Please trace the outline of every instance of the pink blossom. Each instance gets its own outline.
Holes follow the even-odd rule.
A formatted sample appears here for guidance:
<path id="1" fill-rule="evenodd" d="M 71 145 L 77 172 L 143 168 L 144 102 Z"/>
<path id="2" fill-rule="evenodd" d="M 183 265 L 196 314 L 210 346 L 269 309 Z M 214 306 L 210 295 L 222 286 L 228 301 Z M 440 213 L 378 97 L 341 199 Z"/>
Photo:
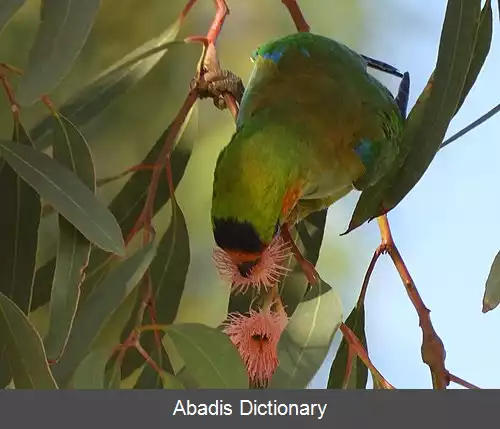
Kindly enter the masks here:
<path id="1" fill-rule="evenodd" d="M 238 349 L 241 356 L 246 365 L 250 381 L 254 386 L 263 387 L 267 386 L 279 363 L 277 350 L 277 346 L 281 333 L 285 328 L 288 321 L 286 313 L 282 310 L 279 312 L 272 311 L 269 309 L 252 310 L 247 314 L 233 313 L 229 314 L 225 324 L 224 331 L 230 338 L 233 343 Z"/>
<path id="2" fill-rule="evenodd" d="M 279 236 L 261 253 L 258 263 L 252 269 L 247 277 L 241 275 L 235 262 L 231 259 L 230 255 L 220 248 L 215 248 L 213 257 L 215 264 L 220 276 L 227 282 L 232 284 L 232 291 L 238 293 L 238 292 L 245 293 L 249 287 L 255 287 L 258 291 L 262 287 L 266 288 L 273 286 L 279 282 L 281 276 L 291 270 L 284 266 L 284 261 L 288 259 L 291 254 L 289 245 Z"/>

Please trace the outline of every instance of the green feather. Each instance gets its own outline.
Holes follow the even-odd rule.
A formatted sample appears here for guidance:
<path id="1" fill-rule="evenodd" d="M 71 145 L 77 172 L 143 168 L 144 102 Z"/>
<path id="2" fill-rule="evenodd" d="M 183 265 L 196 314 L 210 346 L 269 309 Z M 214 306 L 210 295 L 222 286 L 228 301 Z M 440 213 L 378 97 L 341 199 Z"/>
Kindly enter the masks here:
<path id="1" fill-rule="evenodd" d="M 299 220 L 312 211 L 327 207 L 348 193 L 355 187 L 359 189 L 372 185 L 384 175 L 397 155 L 404 121 L 393 97 L 389 90 L 367 72 L 366 64 L 362 57 L 345 46 L 327 38 L 309 33 L 298 33 L 261 46 L 252 57 L 255 65 L 240 106 L 236 132 L 219 157 L 215 170 L 212 209 L 212 219 L 231 219 L 252 225 L 262 243 L 269 243 L 276 231 L 276 225 L 288 220 L 280 218 L 283 199 L 288 189 L 301 182 L 302 197 L 292 215 Z"/>

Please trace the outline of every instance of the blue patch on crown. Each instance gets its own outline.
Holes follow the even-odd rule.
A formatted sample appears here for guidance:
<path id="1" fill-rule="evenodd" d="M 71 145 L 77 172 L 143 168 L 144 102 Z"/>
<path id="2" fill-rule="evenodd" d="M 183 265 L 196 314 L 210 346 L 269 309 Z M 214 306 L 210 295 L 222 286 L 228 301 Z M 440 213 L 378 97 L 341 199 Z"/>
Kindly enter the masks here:
<path id="1" fill-rule="evenodd" d="M 275 50 L 275 51 L 263 53 L 261 56 L 266 59 L 270 60 L 276 63 L 280 60 L 284 53 L 284 51 L 282 50 Z"/>

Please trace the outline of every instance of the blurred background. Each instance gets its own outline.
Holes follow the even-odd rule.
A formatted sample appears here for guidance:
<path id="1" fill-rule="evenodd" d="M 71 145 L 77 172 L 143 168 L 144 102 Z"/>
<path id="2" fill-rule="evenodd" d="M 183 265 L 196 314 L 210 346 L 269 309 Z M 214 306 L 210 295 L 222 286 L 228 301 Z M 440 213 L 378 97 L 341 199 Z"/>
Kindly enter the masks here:
<path id="1" fill-rule="evenodd" d="M 481 304 L 485 282 L 493 259 L 500 247 L 500 144 L 498 140 L 500 119 L 500 114 L 440 152 L 419 184 L 389 216 L 394 237 L 447 350 L 447 367 L 454 374 L 484 388 L 500 388 L 498 361 L 500 354 L 500 310 L 482 315 Z M 411 106 L 424 87 L 435 63 L 446 0 L 354 0 L 346 1 L 316 0 L 299 2 L 312 31 L 335 39 L 362 53 L 392 64 L 411 75 Z M 199 47 L 187 46 L 169 51 L 146 77 L 83 129 L 94 154 L 98 178 L 113 175 L 139 162 L 173 118 L 185 97 L 199 57 Z M 219 280 L 211 260 L 213 245 L 209 215 L 213 169 L 218 153 L 230 137 L 235 126 L 229 113 L 216 110 L 209 101 L 200 102 L 191 129 L 194 150 L 184 178 L 178 188 L 178 198 L 185 215 L 191 238 L 191 264 L 178 320 L 216 325 L 224 318 L 227 305 L 227 287 Z M 421 335 L 416 314 L 388 257 L 381 257 L 373 276 L 366 300 L 366 327 L 369 353 L 374 363 L 388 381 L 399 388 L 431 388 L 430 374 L 420 357 Z M 144 42 L 158 35 L 178 16 L 186 0 L 103 0 L 99 16 L 79 60 L 52 97 L 58 106 L 103 70 Z M 373 222 L 344 237 L 338 236 L 346 229 L 358 195 L 353 193 L 330 209 L 318 270 L 323 278 L 340 292 L 346 317 L 355 304 L 367 266 L 379 241 L 377 225 Z M 250 54 L 260 43 L 296 31 L 280 0 L 227 0 L 231 11 L 219 40 L 219 58 L 223 66 L 247 80 L 251 70 Z M 500 47 L 497 2 L 494 2 L 494 37 L 490 54 L 474 88 L 447 132 L 451 135 L 498 103 L 500 99 Z M 0 35 L 0 60 L 23 68 L 37 28 L 40 0 L 29 0 Z M 179 37 L 206 33 L 214 12 L 211 0 L 199 0 L 183 26 Z M 43 226 L 40 239 L 39 264 L 55 254 L 55 223 L 49 219 Z M 0 96 L 0 139 L 11 139 L 11 113 L 2 92 Z M 340 338 L 336 338 L 329 357 L 311 384 L 313 388 L 323 388 Z M 46 114 L 43 106 L 38 105 L 23 111 L 22 119 L 30 127 Z M 170 206 L 154 219 L 159 233 L 168 226 Z M 110 200 L 124 182 L 119 182 L 101 189 L 103 199 Z M 394 92 L 400 82 L 391 76 L 375 74 Z M 37 322 L 43 332 L 44 317 L 38 317 Z"/>

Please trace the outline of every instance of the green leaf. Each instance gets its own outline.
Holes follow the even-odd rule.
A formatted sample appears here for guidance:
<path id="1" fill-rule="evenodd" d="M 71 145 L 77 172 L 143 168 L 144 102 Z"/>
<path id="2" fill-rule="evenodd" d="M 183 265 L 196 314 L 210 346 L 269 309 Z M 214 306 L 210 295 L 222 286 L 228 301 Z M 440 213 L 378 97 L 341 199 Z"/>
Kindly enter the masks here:
<path id="1" fill-rule="evenodd" d="M 157 37 L 145 43 L 127 55 L 118 62 L 97 76 L 94 80 L 68 100 L 60 109 L 60 113 L 75 123 L 81 128 L 97 117 L 112 103 L 146 76 L 163 57 L 166 53 L 168 47 L 185 43 L 178 41 L 173 41 L 179 32 L 181 22 L 177 20 Z M 35 125 L 31 132 L 37 148 L 44 149 L 52 144 L 52 140 L 49 138 L 53 128 L 50 115 Z"/>
<path id="2" fill-rule="evenodd" d="M 115 364 L 111 369 L 111 370 L 106 373 L 105 374 L 105 385 L 107 389 L 118 390 L 120 390 L 121 386 L 122 379 L 121 378 L 121 370 L 119 365 Z"/>
<path id="3" fill-rule="evenodd" d="M 216 328 L 212 328 L 202 324 L 189 323 L 187 324 L 176 324 L 169 326 L 166 332 L 172 341 L 186 365 L 186 370 L 195 381 L 199 389 L 215 389 L 219 388 L 230 389 L 248 389 L 248 377 L 245 366 L 236 348 L 232 343 L 229 337 Z"/>
<path id="4" fill-rule="evenodd" d="M 500 302 L 500 251 L 496 256 L 492 264 L 486 283 L 485 291 L 483 299 L 483 313 L 486 313 L 496 308 Z"/>
<path id="5" fill-rule="evenodd" d="M 57 360 L 62 354 L 69 335 L 80 297 L 80 286 L 84 277 L 84 270 L 88 263 L 90 255 L 91 243 L 70 223 L 63 216 L 59 215 L 59 238 L 50 304 L 49 325 L 49 332 L 44 342 L 49 360 Z M 62 116 L 58 121 L 59 125 L 54 135 L 54 159 L 75 173 L 90 190 L 95 193 L 96 185 L 94 167 L 91 152 L 84 137 L 72 123 Z"/>
<path id="6" fill-rule="evenodd" d="M 331 368 L 327 388 L 330 389 L 342 389 L 347 368 L 349 345 L 343 337 Z M 364 328 L 365 324 L 365 319 L 364 304 L 359 307 L 355 307 L 345 322 L 348 327 L 353 331 L 367 351 L 366 337 Z M 368 377 L 368 369 L 359 359 L 356 355 L 354 355 L 350 377 L 347 381 L 347 389 L 365 389 Z"/>
<path id="7" fill-rule="evenodd" d="M 163 373 L 162 375 L 163 387 L 164 389 L 171 390 L 185 390 L 185 388 L 181 381 L 178 378 L 171 374 L 167 373 Z"/>
<path id="8" fill-rule="evenodd" d="M 90 241 L 102 249 L 124 256 L 124 243 L 120 228 L 115 218 L 109 211 L 81 181 L 77 176 L 45 154 L 27 146 L 9 142 L 0 141 L 0 146 L 4 159 L 16 172 L 23 179 L 45 200 L 70 222 Z"/>
<path id="9" fill-rule="evenodd" d="M 295 311 L 280 339 L 278 346 L 278 356 L 280 363 L 270 383 L 269 388 L 305 389 L 323 363 L 331 346 L 335 334 L 342 321 L 342 306 L 338 294 L 321 279 L 306 295 Z"/>
<path id="10" fill-rule="evenodd" d="M 2 4 L 0 4 L 0 32 L 8 23 L 18 10 L 22 7 L 26 0 L 2 0 Z"/>
<path id="11" fill-rule="evenodd" d="M 460 100 L 457 107 L 455 114 L 458 112 L 477 79 L 480 72 L 488 55 L 490 50 L 493 32 L 493 18 L 491 0 L 486 0 L 480 15 L 472 57 Z"/>
<path id="12" fill-rule="evenodd" d="M 143 170 L 137 170 L 130 178 L 108 206 L 110 210 L 120 225 L 122 231 L 126 235 L 130 232 L 142 210 L 146 199 L 147 189 L 151 179 L 151 172 Z M 50 288 L 56 262 L 52 259 L 36 271 L 32 308 L 35 309 L 47 303 L 50 298 Z M 191 156 L 193 136 L 182 135 L 171 156 L 172 176 L 175 189 L 180 182 Z M 86 278 L 82 286 L 82 294 L 85 295 L 93 290 L 95 286 L 95 276 L 91 275 L 97 271 L 105 273 L 109 265 L 107 261 L 109 254 L 94 248 L 92 251 Z M 153 216 L 169 201 L 170 195 L 167 182 L 163 180 L 159 182 L 157 194 L 153 208 Z M 165 138 L 170 129 L 169 125 L 140 164 L 151 165 L 155 163 L 163 146 Z M 190 119 L 188 128 L 191 128 L 194 121 Z"/>
<path id="13" fill-rule="evenodd" d="M 102 348 L 90 352 L 83 360 L 76 370 L 72 383 L 74 389 L 98 389 L 100 390 L 105 388 L 105 371 L 106 365 L 113 351 L 108 348 Z"/>
<path id="14" fill-rule="evenodd" d="M 65 350 L 59 362 L 52 367 L 55 378 L 61 386 L 66 386 L 70 381 L 76 369 L 90 349 L 103 327 L 112 315 L 120 306 L 130 293 L 132 293 L 148 268 L 155 254 L 155 245 L 151 242 L 115 267 L 106 277 L 98 289 L 92 294 L 79 306 Z"/>
<path id="15" fill-rule="evenodd" d="M 41 212 L 41 200 L 35 191 L 23 181 L 9 165 L 4 165 L 0 172 L 0 194 L 2 198 L 2 210 L 0 214 L 0 292 L 10 299 L 26 314 L 30 312 L 38 242 L 38 234 Z M 6 359 L 4 338 L 0 336 L 0 387 L 5 387 L 9 382 L 11 377 Z M 13 138 L 21 146 L 31 147 L 31 142 L 24 128 L 20 123 L 15 123 Z"/>
<path id="16" fill-rule="evenodd" d="M 21 78 L 16 96 L 17 101 L 20 105 L 25 106 L 32 104 L 40 97 L 51 93 L 70 70 L 74 62 L 77 58 L 86 41 L 100 6 L 100 0 L 43 0 L 41 7 L 41 19 L 35 41 L 29 55 L 28 63 L 25 72 Z"/>
<path id="17" fill-rule="evenodd" d="M 189 237 L 186 223 L 181 209 L 175 200 L 172 200 L 172 218 L 169 227 L 158 244 L 156 256 L 150 267 L 150 276 L 153 287 L 156 323 L 167 325 L 174 323 L 184 288 L 190 261 Z M 152 357 L 158 363 L 163 360 L 159 354 L 153 331 L 141 337 L 141 345 Z M 122 375 L 127 376 L 140 367 L 144 362 L 143 358 L 135 354 L 127 354 L 122 367 Z M 156 378 L 155 386 L 161 386 L 161 377 L 151 366 L 146 366 L 139 378 L 138 383 L 142 388 L 146 388 L 151 382 L 145 383 L 146 379 L 151 380 Z M 145 323 L 149 324 L 154 322 L 148 316 Z M 170 363 L 166 362 L 166 369 L 170 369 Z M 159 333 L 160 338 L 164 335 Z"/>
<path id="18" fill-rule="evenodd" d="M 448 128 L 450 122 L 457 110 L 458 105 L 461 99 L 473 56 L 480 13 L 480 0 L 449 0 L 442 32 L 438 58 L 433 82 L 423 115 L 415 132 L 409 133 L 404 132 L 403 138 L 408 140 L 407 145 L 411 148 L 405 164 L 396 177 L 394 183 L 384 201 L 385 209 L 393 209 L 407 195 L 424 174 L 439 149 Z"/>
<path id="19" fill-rule="evenodd" d="M 391 210 L 410 192 L 426 171 L 439 149 L 451 121 L 468 89 L 467 85 L 472 83 L 480 69 L 482 55 L 484 55 L 484 40 L 481 38 L 481 45 L 476 45 L 481 11 L 480 0 L 449 0 L 442 31 L 436 68 L 408 118 L 403 135 L 400 152 L 392 170 L 375 186 L 363 191 L 353 214 L 347 233 L 358 227 L 368 220 L 375 218 Z"/>
<path id="20" fill-rule="evenodd" d="M 317 263 L 324 235 L 324 231 L 327 214 L 327 210 L 323 210 L 311 214 L 297 225 L 293 233 L 295 242 L 302 254 L 308 261 L 314 265 Z M 292 271 L 285 277 L 280 286 L 280 295 L 288 315 L 290 318 L 297 307 L 303 299 L 308 287 L 308 282 L 302 270 L 292 254 L 288 266 Z"/>
<path id="21" fill-rule="evenodd" d="M 58 389 L 48 366 L 45 353 L 41 339 L 36 329 L 32 326 L 27 317 L 17 305 L 2 293 L 0 293 L 0 329 L 1 337 L 6 340 L 7 348 L 7 353 L 16 389 Z"/>

